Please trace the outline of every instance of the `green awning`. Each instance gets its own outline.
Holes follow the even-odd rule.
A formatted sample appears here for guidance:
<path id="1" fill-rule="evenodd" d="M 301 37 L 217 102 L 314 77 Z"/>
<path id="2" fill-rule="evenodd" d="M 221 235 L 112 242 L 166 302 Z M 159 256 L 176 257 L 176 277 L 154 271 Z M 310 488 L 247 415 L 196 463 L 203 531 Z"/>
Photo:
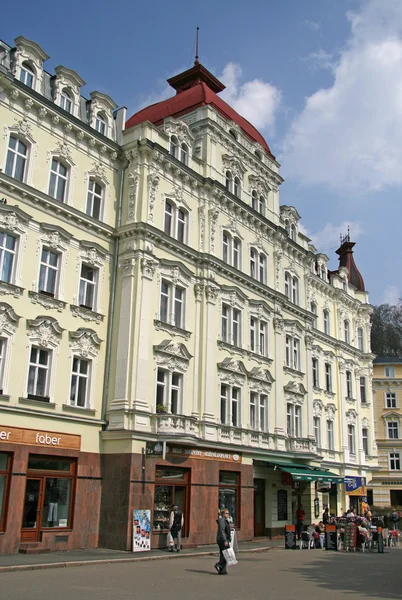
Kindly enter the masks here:
<path id="1" fill-rule="evenodd" d="M 308 466 L 294 465 L 286 465 L 276 464 L 275 467 L 281 470 L 290 474 L 295 481 L 314 481 L 334 483 L 343 483 L 344 478 L 329 471 L 322 471 L 318 469 L 310 468 Z"/>

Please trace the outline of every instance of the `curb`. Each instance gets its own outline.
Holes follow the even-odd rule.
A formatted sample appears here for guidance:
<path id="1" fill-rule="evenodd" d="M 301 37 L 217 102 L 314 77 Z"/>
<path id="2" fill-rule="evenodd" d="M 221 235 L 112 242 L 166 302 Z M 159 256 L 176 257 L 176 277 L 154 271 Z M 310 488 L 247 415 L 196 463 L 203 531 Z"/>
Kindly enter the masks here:
<path id="1" fill-rule="evenodd" d="M 203 556 L 217 556 L 218 552 L 216 551 L 203 551 L 201 552 L 196 552 L 170 556 L 149 556 L 132 558 L 100 559 L 49 563 L 25 565 L 17 565 L 0 567 L 0 573 L 7 572 L 39 570 L 57 568 L 80 567 L 95 565 L 117 563 L 131 563 L 158 560 L 179 560 L 183 558 L 189 558 Z M 266 547 L 251 549 L 243 549 L 239 550 L 239 553 L 255 553 L 269 551 L 278 547 L 273 546 Z"/>

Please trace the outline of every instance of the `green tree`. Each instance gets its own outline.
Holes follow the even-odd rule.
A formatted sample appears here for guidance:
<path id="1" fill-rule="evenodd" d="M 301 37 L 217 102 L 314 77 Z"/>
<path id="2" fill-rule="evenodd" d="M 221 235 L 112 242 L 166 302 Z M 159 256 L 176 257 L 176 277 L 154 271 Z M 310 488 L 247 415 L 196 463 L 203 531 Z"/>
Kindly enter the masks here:
<path id="1" fill-rule="evenodd" d="M 375 306 L 371 319 L 372 324 L 371 335 L 371 344 L 372 352 L 378 356 L 387 356 L 392 357 L 397 356 L 402 357 L 402 301 L 400 300 L 398 305 L 394 305 L 384 304 Z"/>

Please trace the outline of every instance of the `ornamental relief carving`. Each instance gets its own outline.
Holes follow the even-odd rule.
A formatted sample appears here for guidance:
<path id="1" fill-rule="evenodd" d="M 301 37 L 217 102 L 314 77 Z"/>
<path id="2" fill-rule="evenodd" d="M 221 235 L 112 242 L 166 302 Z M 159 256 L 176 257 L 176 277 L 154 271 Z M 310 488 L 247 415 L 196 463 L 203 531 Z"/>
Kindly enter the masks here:
<path id="1" fill-rule="evenodd" d="M 201 205 L 203 206 L 199 206 L 198 210 L 199 218 L 199 235 L 200 233 L 199 248 L 200 252 L 204 252 L 204 248 L 205 228 L 205 206 Z"/>
<path id="2" fill-rule="evenodd" d="M 336 410 L 337 410 L 335 405 L 331 403 L 327 405 L 326 405 L 325 409 L 326 417 L 327 420 L 334 421 L 335 417 Z"/>
<path id="3" fill-rule="evenodd" d="M 17 298 L 21 297 L 23 293 L 23 288 L 21 288 L 12 284 L 9 284 L 5 282 L 0 282 L 0 295 L 11 295 Z"/>
<path id="4" fill-rule="evenodd" d="M 354 410 L 350 410 L 346 412 L 346 420 L 347 424 L 351 425 L 355 425 L 356 423 L 356 418 L 357 416 L 355 411 Z"/>
<path id="5" fill-rule="evenodd" d="M 70 163 L 71 166 L 75 164 L 72 157 L 70 148 L 66 141 L 60 141 L 56 144 L 56 148 L 52 151 L 49 150 L 47 153 L 47 158 L 46 162 L 49 163 L 53 156 L 57 156 L 66 160 Z"/>
<path id="6" fill-rule="evenodd" d="M 84 328 L 80 328 L 75 332 L 70 332 L 69 336 L 70 338 L 70 342 L 69 346 L 74 353 L 79 355 L 84 358 L 90 357 L 93 358 L 97 357 L 99 348 L 102 341 L 94 330 Z"/>
<path id="7" fill-rule="evenodd" d="M 323 405 L 321 401 L 319 400 L 315 400 L 313 403 L 313 417 L 321 417 L 322 415 L 323 409 Z"/>
<path id="8" fill-rule="evenodd" d="M 26 228 L 18 216 L 15 212 L 8 213 L 0 211 L 0 224 L 1 228 L 7 231 L 14 232 L 18 232 L 16 233 L 22 234 L 26 233 Z"/>
<path id="9" fill-rule="evenodd" d="M 148 222 L 153 222 L 154 218 L 154 209 L 157 189 L 160 181 L 160 177 L 155 173 L 149 174 L 147 179 L 148 191 L 149 202 L 148 213 Z"/>
<path id="10" fill-rule="evenodd" d="M 28 328 L 27 336 L 30 338 L 31 342 L 34 342 L 38 344 L 42 347 L 48 348 L 49 346 L 53 347 L 57 347 L 60 342 L 63 330 L 58 323 L 57 320 L 51 317 L 37 317 L 35 320 L 29 319 L 27 320 Z"/>
<path id="11" fill-rule="evenodd" d="M 5 334 L 10 336 L 14 334 L 20 318 L 15 312 L 13 308 L 9 304 L 1 302 L 0 305 L 0 334 Z"/>
<path id="12" fill-rule="evenodd" d="M 32 303 L 33 304 L 37 304 L 41 306 L 47 310 L 56 310 L 61 313 L 67 306 L 66 302 L 60 300 L 49 296 L 43 295 L 33 291 L 29 291 L 28 294 Z M 33 284 L 36 285 L 36 283 Z"/>
<path id="13" fill-rule="evenodd" d="M 101 314 L 85 308 L 78 306 L 71 305 L 71 312 L 74 318 L 80 318 L 87 322 L 96 322 L 96 324 L 102 323 L 105 317 Z"/>
<path id="14" fill-rule="evenodd" d="M 128 176 L 129 183 L 128 204 L 128 221 L 130 222 L 135 220 L 135 211 L 136 203 L 137 191 L 139 180 L 139 174 L 135 173 L 129 173 Z"/>

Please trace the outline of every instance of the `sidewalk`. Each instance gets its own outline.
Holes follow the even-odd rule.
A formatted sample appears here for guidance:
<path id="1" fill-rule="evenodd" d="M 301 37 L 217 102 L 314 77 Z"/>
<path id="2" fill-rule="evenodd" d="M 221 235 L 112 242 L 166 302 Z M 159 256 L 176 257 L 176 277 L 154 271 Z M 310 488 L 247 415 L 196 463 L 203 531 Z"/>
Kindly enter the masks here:
<path id="1" fill-rule="evenodd" d="M 137 562 L 146 560 L 177 559 L 196 556 L 218 555 L 218 550 L 216 544 L 190 549 L 185 549 L 178 553 L 170 553 L 166 549 L 135 553 L 117 550 L 101 549 L 79 550 L 52 552 L 44 554 L 24 554 L 0 555 L 0 572 L 69 567 L 84 566 L 91 564 L 97 564 L 117 562 Z M 239 542 L 239 552 L 261 552 L 284 547 L 284 540 L 271 540 L 263 538 L 253 541 Z"/>

